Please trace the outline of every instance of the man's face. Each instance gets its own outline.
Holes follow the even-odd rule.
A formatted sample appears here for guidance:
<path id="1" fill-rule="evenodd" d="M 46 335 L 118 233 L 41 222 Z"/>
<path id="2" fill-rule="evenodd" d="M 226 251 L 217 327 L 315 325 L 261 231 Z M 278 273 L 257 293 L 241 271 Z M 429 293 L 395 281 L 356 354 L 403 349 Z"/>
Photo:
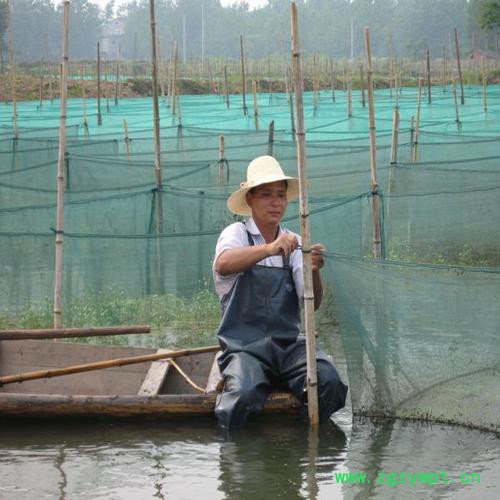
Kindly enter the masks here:
<path id="1" fill-rule="evenodd" d="M 286 210 L 288 204 L 287 197 L 287 186 L 286 181 L 277 181 L 256 187 L 252 192 L 247 193 L 246 198 L 248 204 L 252 210 L 252 216 L 257 223 L 262 223 L 268 225 L 272 225 L 279 224 Z"/>

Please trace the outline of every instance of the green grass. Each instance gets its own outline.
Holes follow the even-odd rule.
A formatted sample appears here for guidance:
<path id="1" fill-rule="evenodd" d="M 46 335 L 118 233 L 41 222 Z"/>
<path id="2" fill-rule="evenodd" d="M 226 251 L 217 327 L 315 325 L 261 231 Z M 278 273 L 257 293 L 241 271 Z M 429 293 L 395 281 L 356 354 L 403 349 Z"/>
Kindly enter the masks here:
<path id="1" fill-rule="evenodd" d="M 183 298 L 170 294 L 131 298 L 122 290 L 111 288 L 95 293 L 88 292 L 80 298 L 63 305 L 64 327 L 84 327 L 115 326 L 135 324 L 149 324 L 153 332 L 148 335 L 97 337 L 81 339 L 85 343 L 131 345 L 146 345 L 156 347 L 164 346 L 191 347 L 216 344 L 216 332 L 220 319 L 220 308 L 217 296 L 207 288 L 201 289 L 190 298 Z M 42 304 L 27 305 L 15 314 L 0 313 L 0 329 L 17 328 L 52 328 L 53 304 L 48 301 Z"/>

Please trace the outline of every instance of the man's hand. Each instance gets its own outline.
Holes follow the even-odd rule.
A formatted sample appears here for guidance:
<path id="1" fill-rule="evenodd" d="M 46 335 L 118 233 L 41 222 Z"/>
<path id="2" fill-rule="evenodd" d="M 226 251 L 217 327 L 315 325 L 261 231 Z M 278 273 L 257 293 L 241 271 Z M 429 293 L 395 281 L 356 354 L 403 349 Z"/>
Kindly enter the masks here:
<path id="1" fill-rule="evenodd" d="M 312 263 L 312 270 L 315 271 L 319 271 L 324 265 L 323 252 L 325 251 L 325 247 L 321 244 L 317 243 L 318 244 L 313 244 L 311 247 Z"/>
<path id="2" fill-rule="evenodd" d="M 275 240 L 267 245 L 267 249 L 270 257 L 271 256 L 282 254 L 286 256 L 290 255 L 298 246 L 298 241 L 296 236 L 288 233 L 283 233 Z"/>

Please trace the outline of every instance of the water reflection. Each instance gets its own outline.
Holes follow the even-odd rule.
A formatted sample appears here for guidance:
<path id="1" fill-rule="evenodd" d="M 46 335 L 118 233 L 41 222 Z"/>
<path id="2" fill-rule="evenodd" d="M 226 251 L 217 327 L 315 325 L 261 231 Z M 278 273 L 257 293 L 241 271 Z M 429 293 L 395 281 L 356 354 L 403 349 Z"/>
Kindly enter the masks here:
<path id="1" fill-rule="evenodd" d="M 295 419 L 261 419 L 258 424 L 244 430 L 221 433 L 222 444 L 220 450 L 220 489 L 228 499 L 256 499 L 282 497 L 289 499 L 317 498 L 322 472 L 327 471 L 328 475 L 344 459 L 347 440 L 344 432 L 333 422 L 322 426 L 315 432 L 306 425 L 299 425 Z"/>
<path id="2" fill-rule="evenodd" d="M 112 424 L 101 422 L 89 424 L 69 424 L 19 425 L 3 423 L 0 427 L 0 498 L 20 500 L 38 498 L 82 498 L 105 499 L 170 498 L 190 500 L 197 497 L 217 500 L 277 498 L 298 499 L 345 499 L 470 498 L 499 499 L 498 471 L 500 467 L 500 438 L 494 434 L 437 424 L 383 420 L 356 419 L 351 428 L 347 416 L 340 415 L 339 426 L 332 422 L 315 433 L 292 417 L 261 417 L 243 431 L 220 434 L 213 419 Z M 431 485 L 377 484 L 378 472 L 395 473 L 402 472 L 448 472 L 451 483 Z M 342 473 L 365 472 L 371 481 L 363 484 L 340 483 L 334 475 Z M 481 474 L 481 484 L 461 484 L 458 477 L 465 471 Z"/>

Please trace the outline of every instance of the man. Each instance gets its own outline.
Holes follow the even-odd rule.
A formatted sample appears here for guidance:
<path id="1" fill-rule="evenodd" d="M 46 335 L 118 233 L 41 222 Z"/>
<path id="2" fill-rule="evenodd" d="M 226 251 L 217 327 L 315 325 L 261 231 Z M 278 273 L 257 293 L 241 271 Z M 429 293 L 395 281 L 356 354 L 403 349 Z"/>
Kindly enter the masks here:
<path id="1" fill-rule="evenodd" d="M 306 370 L 306 347 L 304 339 L 298 338 L 300 326 L 300 307 L 304 294 L 302 256 L 299 236 L 281 227 L 280 222 L 285 213 L 289 201 L 298 197 L 298 180 L 284 175 L 281 165 L 271 156 L 261 156 L 250 162 L 247 171 L 247 179 L 229 198 L 227 204 L 230 211 L 239 215 L 252 216 L 243 223 L 239 222 L 229 225 L 221 234 L 217 244 L 213 267 L 216 290 L 221 300 L 223 315 L 217 335 L 224 351 L 218 362 L 224 381 L 224 388 L 217 398 L 215 413 L 220 425 L 226 427 L 239 427 L 246 424 L 248 417 L 261 411 L 271 387 L 282 386 L 288 389 L 303 403 L 302 416 L 307 418 Z M 328 419 L 332 413 L 344 406 L 347 389 L 324 353 L 317 352 L 319 413 L 321 421 Z M 323 265 L 322 244 L 312 245 L 314 301 L 316 309 L 320 306 L 323 293 L 320 272 Z"/>

